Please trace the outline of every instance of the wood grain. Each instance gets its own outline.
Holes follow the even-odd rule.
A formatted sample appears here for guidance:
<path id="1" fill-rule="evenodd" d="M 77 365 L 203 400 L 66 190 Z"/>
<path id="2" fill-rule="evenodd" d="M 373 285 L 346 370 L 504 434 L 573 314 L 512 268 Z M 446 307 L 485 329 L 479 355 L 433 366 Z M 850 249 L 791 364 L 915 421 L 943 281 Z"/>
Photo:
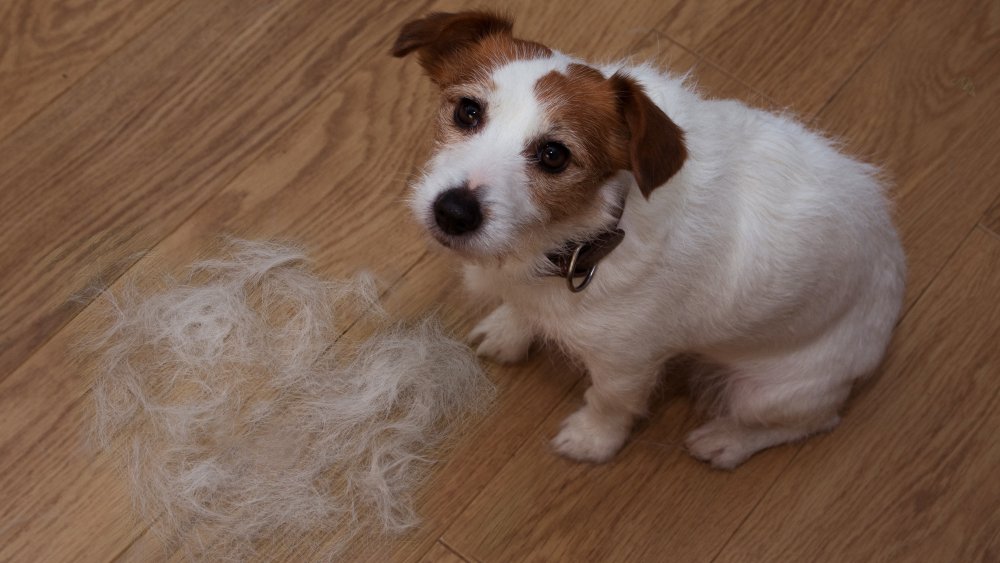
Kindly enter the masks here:
<path id="1" fill-rule="evenodd" d="M 764 109 L 775 110 L 781 109 L 774 101 L 758 90 L 696 53 L 692 52 L 659 31 L 653 31 L 632 47 L 632 58 L 637 61 L 648 61 L 678 76 L 687 76 L 686 82 L 698 91 L 701 96 L 708 99 L 738 99 L 751 106 Z"/>
<path id="2" fill-rule="evenodd" d="M 995 558 L 997 522 L 985 503 L 998 492 L 985 483 L 976 499 L 970 493 L 998 460 L 982 431 L 997 419 L 981 368 L 996 371 L 995 339 L 996 251 L 985 229 L 969 234 L 977 222 L 992 226 L 999 205 L 995 146 L 999 10 L 985 1 L 812 4 L 734 0 L 559 4 L 518 1 L 501 4 L 516 16 L 516 33 L 573 53 L 605 60 L 625 56 L 658 59 L 680 73 L 690 69 L 706 94 L 810 114 L 820 111 L 819 123 L 847 141 L 849 149 L 886 164 L 897 181 L 898 214 L 913 266 L 908 304 L 918 303 L 902 326 L 884 376 L 858 396 L 843 431 L 807 442 L 802 468 L 794 446 L 765 452 L 734 473 L 712 472 L 681 452 L 680 438 L 698 422 L 684 399 L 668 394 L 616 462 L 600 467 L 572 464 L 550 454 L 547 442 L 561 419 L 581 402 L 582 374 L 555 353 L 543 352 L 522 367 L 489 367 L 500 394 L 492 413 L 464 428 L 418 498 L 424 525 L 403 538 L 353 546 L 346 560 L 691 560 L 810 557 L 861 532 L 847 516 L 856 508 L 866 523 L 880 510 L 893 516 L 875 525 L 876 535 L 843 549 L 851 555 L 910 555 L 909 539 L 938 559 Z M 68 299 L 95 281 L 176 271 L 210 247 L 219 232 L 302 241 L 324 276 L 339 277 L 367 268 L 383 279 L 390 311 L 410 320 L 436 310 L 450 329 L 462 334 L 483 312 L 457 292 L 452 259 L 428 247 L 402 203 L 406 181 L 431 148 L 428 131 L 435 94 L 413 61 L 395 61 L 384 54 L 400 22 L 417 13 L 475 6 L 464 0 L 384 5 L 360 2 L 208 3 L 184 0 L 160 17 L 126 9 L 124 0 L 81 3 L 47 25 L 86 38 L 49 41 L 49 69 L 70 68 L 81 77 L 0 142 L 0 404 L 0 560 L 182 560 L 183 550 L 166 550 L 130 512 L 126 489 L 109 456 L 85 446 L 90 410 L 85 366 L 78 364 L 74 343 L 100 319 L 98 308 Z M 262 543 L 260 559 L 321 560 L 335 538 L 318 536 L 300 544 Z M 932 413 L 911 438 L 892 426 L 920 411 Z M 876 491 L 871 509 L 859 492 L 837 499 L 849 476 L 859 491 Z M 109 17 L 123 26 L 108 36 L 91 33 Z M 945 537 L 939 546 L 925 547 L 932 532 Z M 369 328 L 358 324 L 347 336 L 360 339 Z M 830 507 L 829 519 L 808 511 L 815 506 Z M 900 444 L 879 450 L 887 434 Z M 928 403 L 926 388 L 946 401 Z M 874 537 L 893 547 L 878 552 Z"/>
<path id="3" fill-rule="evenodd" d="M 713 471 L 690 458 L 683 449 L 683 436 L 698 423 L 687 401 L 673 395 L 654 406 L 654 414 L 612 463 L 599 466 L 574 463 L 554 456 L 547 440 L 558 430 L 559 422 L 582 403 L 583 384 L 540 425 L 539 431 L 443 535 L 445 542 L 481 561 L 633 561 L 660 560 L 668 553 L 671 560 L 710 561 L 721 540 L 736 531 L 754 501 L 760 499 L 789 461 L 779 450 L 765 453 L 734 474 Z"/>
<path id="4" fill-rule="evenodd" d="M 1000 108 L 993 101 L 1000 93 L 1000 4 L 987 1 L 947 2 L 926 2 L 904 19 L 880 51 L 870 59 L 818 117 L 817 124 L 845 141 L 849 150 L 873 162 L 883 164 L 897 208 L 897 223 L 909 261 L 907 305 L 913 304 L 1000 192 L 995 179 L 1000 173 L 1000 153 L 982 148 L 1000 145 Z"/>
<path id="5" fill-rule="evenodd" d="M 998 551 L 995 480 L 982 469 L 997 463 L 989 427 L 996 425 L 995 392 L 983 382 L 998 372 L 996 299 L 998 242 L 983 231 L 969 231 L 998 193 L 994 179 L 1000 164 L 995 154 L 977 148 L 994 144 L 1000 115 L 990 102 L 999 70 L 994 63 L 1000 43 L 1000 13 L 994 3 L 972 2 L 959 4 L 933 3 L 906 18 L 883 47 L 819 118 L 883 156 L 898 178 L 897 196 L 899 221 L 911 265 L 907 303 L 914 307 L 901 324 L 888 360 L 876 382 L 857 396 L 842 428 L 820 443 L 809 443 L 724 550 L 719 560 L 992 560 Z"/>
<path id="6" fill-rule="evenodd" d="M 873 53 L 914 2 L 907 0 L 888 1 L 875 4 L 862 0 L 833 4 L 811 5 L 793 1 L 763 3 L 757 8 L 739 15 L 713 31 L 719 35 L 696 50 L 761 90 L 780 104 L 808 117 L 825 104 L 868 56 Z M 765 43 L 755 31 L 765 27 L 776 30 Z"/>
<path id="7" fill-rule="evenodd" d="M 81 2 L 62 0 L 9 0 L 0 5 L 0 109 L 0 139 L 4 138 L 118 49 L 126 44 L 174 6 L 178 0 L 89 0 Z"/>
<path id="8" fill-rule="evenodd" d="M 0 257 L 0 322 L 7 328 L 0 343 L 0 378 L 4 377 L 84 306 L 81 290 L 115 277 L 135 261 L 136 253 L 152 247 L 249 164 L 287 126 L 332 87 L 349 77 L 346 69 L 376 45 L 384 44 L 389 33 L 357 33 L 361 22 L 377 20 L 383 25 L 402 21 L 408 14 L 390 4 L 360 2 L 335 6 L 323 0 L 294 0 L 284 3 L 207 2 L 187 1 L 99 67 L 0 146 L 0 235 L 5 241 Z"/>
<path id="9" fill-rule="evenodd" d="M 760 91 L 781 106 L 809 119 L 829 100 L 868 56 L 874 52 L 913 2 L 909 0 L 891 0 L 874 3 L 863 0 L 829 3 L 810 3 L 793 0 L 767 1 L 750 0 L 742 1 L 681 2 L 672 13 L 657 26 L 678 42 Z"/>
<path id="10" fill-rule="evenodd" d="M 881 376 L 852 408 L 843 427 L 820 442 L 807 442 L 786 473 L 723 551 L 718 561 L 991 561 L 1000 553 L 1000 483 L 994 470 L 1000 463 L 1000 447 L 995 436 L 1000 423 L 1000 390 L 995 381 L 1000 369 L 1000 299 L 1000 241 L 976 228 L 898 329 L 896 345 Z"/>

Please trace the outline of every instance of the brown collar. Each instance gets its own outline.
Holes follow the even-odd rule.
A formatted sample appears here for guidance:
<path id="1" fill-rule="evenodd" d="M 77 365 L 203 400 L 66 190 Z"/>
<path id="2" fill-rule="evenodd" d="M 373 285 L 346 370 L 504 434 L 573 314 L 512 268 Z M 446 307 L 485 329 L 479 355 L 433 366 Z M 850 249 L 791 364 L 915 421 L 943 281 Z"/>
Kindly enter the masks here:
<path id="1" fill-rule="evenodd" d="M 623 240 L 625 232 L 616 226 L 610 229 L 602 231 L 592 238 L 580 243 L 568 243 L 558 250 L 546 254 L 549 261 L 557 267 L 557 271 L 553 271 L 550 275 L 565 278 L 571 291 L 578 292 L 586 288 L 589 284 L 597 268 L 598 263 L 613 251 Z M 577 284 L 575 279 L 583 276 L 583 281 Z"/>
<path id="2" fill-rule="evenodd" d="M 624 239 L 625 233 L 619 226 L 626 205 L 627 191 L 621 195 L 615 219 L 614 225 L 599 232 L 589 239 L 580 242 L 574 241 L 567 242 L 563 247 L 546 254 L 547 259 L 557 268 L 548 275 L 561 277 L 565 279 L 568 287 L 574 293 L 582 291 L 589 285 L 597 268 L 598 263 L 610 254 Z M 575 282 L 578 277 L 584 278 L 580 283 Z"/>

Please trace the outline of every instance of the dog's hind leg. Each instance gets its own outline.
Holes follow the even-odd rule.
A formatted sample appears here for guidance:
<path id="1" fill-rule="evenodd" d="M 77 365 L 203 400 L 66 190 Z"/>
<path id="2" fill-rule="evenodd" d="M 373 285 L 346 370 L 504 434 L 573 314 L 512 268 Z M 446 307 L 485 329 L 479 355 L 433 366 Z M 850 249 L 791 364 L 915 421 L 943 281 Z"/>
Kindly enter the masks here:
<path id="1" fill-rule="evenodd" d="M 880 285 L 872 288 L 870 297 L 841 317 L 838 324 L 796 347 L 783 350 L 762 350 L 749 356 L 716 358 L 731 369 L 723 388 L 723 415 L 694 431 L 687 437 L 687 446 L 692 455 L 721 468 L 735 467 L 760 450 L 833 429 L 839 422 L 838 411 L 849 396 L 853 382 L 869 374 L 878 367 L 886 351 L 898 312 L 902 287 L 901 266 L 889 265 L 884 268 L 884 275 L 876 280 Z"/>
<path id="2" fill-rule="evenodd" d="M 714 419 L 691 432 L 686 439 L 687 448 L 694 457 L 711 463 L 714 467 L 722 469 L 733 469 L 758 451 L 782 444 L 802 439 L 813 434 L 830 431 L 840 423 L 839 415 L 834 414 L 825 419 L 820 418 L 812 419 L 808 422 L 787 426 L 772 426 L 744 424 L 731 417 L 725 416 Z"/>
<path id="3" fill-rule="evenodd" d="M 760 450 L 801 439 L 810 435 L 831 430 L 839 423 L 838 410 L 848 397 L 854 377 L 838 377 L 822 370 L 836 369 L 836 364 L 812 361 L 807 354 L 797 353 L 782 357 L 750 361 L 735 365 L 729 381 L 724 385 L 724 414 L 689 433 L 686 442 L 687 448 L 694 457 L 709 462 L 715 467 L 729 469 L 736 467 Z"/>

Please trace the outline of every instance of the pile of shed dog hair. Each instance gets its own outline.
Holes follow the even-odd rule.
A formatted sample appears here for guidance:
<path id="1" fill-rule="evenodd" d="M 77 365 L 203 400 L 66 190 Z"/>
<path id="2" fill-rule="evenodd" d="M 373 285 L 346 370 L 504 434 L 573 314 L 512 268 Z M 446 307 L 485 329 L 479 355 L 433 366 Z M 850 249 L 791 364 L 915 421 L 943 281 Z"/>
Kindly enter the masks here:
<path id="1" fill-rule="evenodd" d="M 240 559 L 251 556 L 258 541 L 325 536 L 322 550 L 332 557 L 354 537 L 402 532 L 417 522 L 411 498 L 442 441 L 456 421 L 489 403 L 493 390 L 467 346 L 446 336 L 432 319 L 409 327 L 390 324 L 379 306 L 374 284 L 365 278 L 330 284 L 311 272 L 303 252 L 281 244 L 233 240 L 222 257 L 196 263 L 184 280 L 165 280 L 155 288 L 139 290 L 134 283 L 116 295 L 105 295 L 111 322 L 96 340 L 97 366 L 93 394 L 96 405 L 96 433 L 101 444 L 119 456 L 126 471 L 137 510 L 168 543 L 197 558 Z M 360 315 L 376 326 L 374 334 L 349 351 L 339 339 L 347 327 L 337 323 Z"/>

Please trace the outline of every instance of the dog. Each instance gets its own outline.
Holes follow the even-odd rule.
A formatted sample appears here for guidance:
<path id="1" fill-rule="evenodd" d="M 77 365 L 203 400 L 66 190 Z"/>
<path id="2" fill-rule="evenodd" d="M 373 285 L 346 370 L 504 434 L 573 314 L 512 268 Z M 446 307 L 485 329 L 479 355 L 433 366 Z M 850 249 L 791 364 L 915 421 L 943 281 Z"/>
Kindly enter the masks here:
<path id="1" fill-rule="evenodd" d="M 646 65 L 592 65 L 535 42 L 513 37 L 511 18 L 489 12 L 433 13 L 404 24 L 391 51 L 398 58 L 412 53 L 441 92 L 433 154 L 411 189 L 410 204 L 417 220 L 431 236 L 462 259 L 465 285 L 476 295 L 500 304 L 470 332 L 480 355 L 507 363 L 523 359 L 538 340 L 556 344 L 586 367 L 591 381 L 582 407 L 566 419 L 552 443 L 558 453 L 579 461 L 606 462 L 623 447 L 636 420 L 646 414 L 650 397 L 668 358 L 691 353 L 725 369 L 713 384 L 718 405 L 709 421 L 687 435 L 687 451 L 718 468 L 734 468 L 760 450 L 833 429 L 855 382 L 873 371 L 883 358 L 903 302 L 905 259 L 878 169 L 842 154 L 834 143 L 784 115 L 757 110 L 736 101 L 704 100 L 681 79 Z"/>

